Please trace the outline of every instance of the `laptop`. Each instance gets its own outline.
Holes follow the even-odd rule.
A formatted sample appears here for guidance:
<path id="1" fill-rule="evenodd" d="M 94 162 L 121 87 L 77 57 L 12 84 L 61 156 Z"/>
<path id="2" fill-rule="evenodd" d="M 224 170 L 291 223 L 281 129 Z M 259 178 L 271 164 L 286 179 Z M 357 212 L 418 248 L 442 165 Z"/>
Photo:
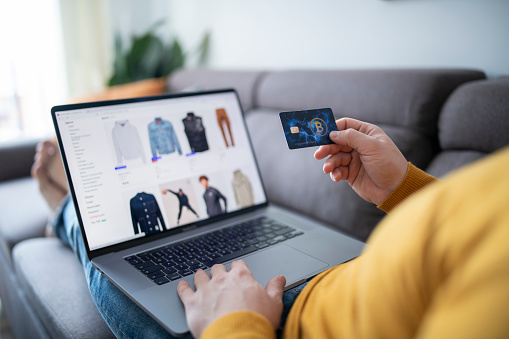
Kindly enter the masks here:
<path id="1" fill-rule="evenodd" d="M 361 253 L 364 243 L 333 230 L 315 221 L 269 203 L 261 178 L 238 97 L 233 89 L 206 92 L 173 94 L 149 97 L 58 106 L 52 108 L 52 116 L 69 184 L 88 258 L 99 271 L 174 336 L 188 333 L 184 309 L 175 289 L 180 279 L 184 279 L 193 286 L 193 273 L 200 267 L 208 272 L 213 264 L 220 263 L 229 267 L 232 260 L 243 259 L 263 287 L 274 275 L 283 274 L 287 280 L 287 290 L 334 266 L 350 260 Z"/>

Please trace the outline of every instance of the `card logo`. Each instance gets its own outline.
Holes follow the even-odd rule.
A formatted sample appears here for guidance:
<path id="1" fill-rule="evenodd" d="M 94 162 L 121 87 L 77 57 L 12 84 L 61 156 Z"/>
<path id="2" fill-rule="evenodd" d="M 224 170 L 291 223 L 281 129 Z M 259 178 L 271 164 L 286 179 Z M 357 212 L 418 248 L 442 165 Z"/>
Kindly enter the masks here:
<path id="1" fill-rule="evenodd" d="M 292 127 L 290 127 L 290 130 L 292 134 L 296 134 L 300 132 L 298 127 L 296 126 Z"/>
<path id="2" fill-rule="evenodd" d="M 323 120 L 320 118 L 315 118 L 311 120 L 310 124 L 310 128 L 313 133 L 314 134 L 318 136 L 322 136 L 326 135 L 328 130 L 327 125 L 324 120 Z"/>

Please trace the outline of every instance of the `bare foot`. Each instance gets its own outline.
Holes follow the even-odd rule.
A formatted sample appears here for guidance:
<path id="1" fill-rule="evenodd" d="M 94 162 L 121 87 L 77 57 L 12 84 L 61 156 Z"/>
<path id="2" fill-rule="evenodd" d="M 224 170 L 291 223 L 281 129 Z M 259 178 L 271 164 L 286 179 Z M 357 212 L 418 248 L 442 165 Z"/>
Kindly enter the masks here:
<path id="1" fill-rule="evenodd" d="M 37 146 L 37 150 L 32 168 L 32 176 L 37 179 L 39 186 L 39 190 L 53 212 L 55 212 L 68 191 L 66 182 L 64 187 L 55 180 L 62 175 L 58 166 L 54 164 L 57 161 L 61 163 L 56 146 L 52 141 L 43 141 Z"/>
<path id="2" fill-rule="evenodd" d="M 48 173 L 52 181 L 61 188 L 68 193 L 69 189 L 63 164 L 60 155 L 58 147 L 56 138 L 45 141 L 40 143 L 40 147 L 46 150 L 47 155 Z"/>

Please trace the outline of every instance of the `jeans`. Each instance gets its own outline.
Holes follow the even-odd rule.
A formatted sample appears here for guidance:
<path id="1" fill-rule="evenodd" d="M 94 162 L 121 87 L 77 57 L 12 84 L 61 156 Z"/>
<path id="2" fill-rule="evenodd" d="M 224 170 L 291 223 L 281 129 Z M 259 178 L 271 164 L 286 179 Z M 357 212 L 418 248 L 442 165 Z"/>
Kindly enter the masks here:
<path id="1" fill-rule="evenodd" d="M 53 225 L 54 234 L 73 249 L 83 267 L 91 295 L 100 313 L 114 334 L 118 338 L 174 338 L 169 333 L 115 286 L 95 268 L 87 258 L 83 240 L 72 200 L 67 197 L 56 216 Z M 301 290 L 308 283 L 304 283 L 285 292 L 283 296 L 284 308 L 278 335 L 280 335 L 290 309 Z"/>

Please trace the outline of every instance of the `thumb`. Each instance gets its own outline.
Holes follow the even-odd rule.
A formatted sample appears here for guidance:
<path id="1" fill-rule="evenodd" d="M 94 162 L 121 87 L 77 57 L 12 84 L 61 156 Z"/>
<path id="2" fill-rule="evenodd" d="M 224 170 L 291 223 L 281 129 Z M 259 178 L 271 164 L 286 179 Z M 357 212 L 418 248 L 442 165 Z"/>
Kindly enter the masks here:
<path id="1" fill-rule="evenodd" d="M 285 283 L 286 285 L 286 279 L 283 275 L 280 275 L 273 277 L 267 284 L 265 288 L 267 293 L 271 299 L 281 301 L 282 299 Z"/>
<path id="2" fill-rule="evenodd" d="M 332 141 L 337 144 L 347 146 L 351 148 L 356 150 L 361 147 L 369 144 L 372 142 L 372 138 L 365 134 L 354 129 L 349 129 L 342 131 L 332 131 L 329 136 Z"/>

